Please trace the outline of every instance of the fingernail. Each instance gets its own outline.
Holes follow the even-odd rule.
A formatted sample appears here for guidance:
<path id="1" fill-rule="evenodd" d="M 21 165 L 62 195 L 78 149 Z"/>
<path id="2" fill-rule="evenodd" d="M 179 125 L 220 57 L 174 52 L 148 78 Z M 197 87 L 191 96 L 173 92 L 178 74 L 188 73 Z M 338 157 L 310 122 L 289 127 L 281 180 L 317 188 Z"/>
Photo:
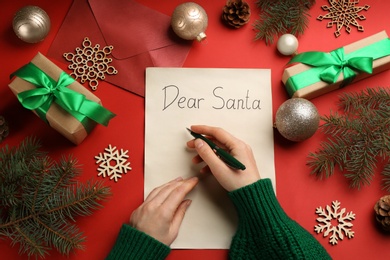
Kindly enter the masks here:
<path id="1" fill-rule="evenodd" d="M 199 177 L 193 176 L 195 177 L 192 177 L 189 179 L 195 181 L 196 180 L 197 182 L 198 178 Z"/>
<path id="2" fill-rule="evenodd" d="M 196 148 L 201 148 L 203 146 L 204 142 L 200 139 L 195 139 L 195 144 Z"/>
<path id="3" fill-rule="evenodd" d="M 184 179 L 182 177 L 178 177 L 173 181 L 182 181 Z"/>

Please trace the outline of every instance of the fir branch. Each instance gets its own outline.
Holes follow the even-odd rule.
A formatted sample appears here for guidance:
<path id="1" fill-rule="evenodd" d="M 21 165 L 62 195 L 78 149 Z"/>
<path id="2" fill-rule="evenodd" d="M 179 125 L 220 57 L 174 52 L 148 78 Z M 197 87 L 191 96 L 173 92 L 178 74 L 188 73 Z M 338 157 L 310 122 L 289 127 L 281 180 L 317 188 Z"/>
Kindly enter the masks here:
<path id="1" fill-rule="evenodd" d="M 383 178 L 383 187 L 384 189 L 389 191 L 390 189 L 390 160 L 388 160 L 382 172 Z"/>
<path id="2" fill-rule="evenodd" d="M 343 175 L 350 180 L 351 187 L 360 189 L 364 185 L 369 185 L 375 173 L 375 167 L 377 162 L 376 158 L 377 154 L 374 147 L 371 146 L 371 144 L 366 142 L 366 140 L 362 140 L 350 144 L 350 148 L 348 152 L 348 160 L 345 161 L 345 169 L 346 173 Z"/>
<path id="3" fill-rule="evenodd" d="M 41 157 L 45 155 L 45 153 L 39 150 L 40 144 L 38 140 L 34 138 L 28 138 L 17 147 L 9 148 L 6 144 L 0 151 L 0 183 L 3 185 L 0 185 L 0 208 L 12 206 L 17 205 L 22 199 L 18 194 L 21 185 L 29 175 L 25 173 L 29 172 L 28 164 L 25 162 L 29 162 L 33 160 L 37 157 Z"/>
<path id="4" fill-rule="evenodd" d="M 376 89 L 368 88 L 365 92 L 349 93 L 345 93 L 340 96 L 339 100 L 340 100 L 339 104 L 340 108 L 344 110 L 344 112 L 349 113 L 353 113 L 354 111 L 358 112 L 363 109 L 367 110 L 379 110 L 377 109 L 388 111 L 390 103 L 390 98 L 388 89 L 384 88 L 380 88 Z"/>
<path id="5" fill-rule="evenodd" d="M 341 113 L 332 113 L 328 116 L 320 117 L 325 122 L 320 128 L 328 136 L 328 142 L 321 143 L 320 149 L 313 153 L 309 153 L 307 165 L 311 168 L 311 173 L 322 179 L 323 177 L 327 178 L 333 175 L 336 164 L 350 182 L 351 187 L 360 189 L 362 186 L 370 184 L 377 168 L 378 160 L 387 161 L 387 164 L 382 172 L 383 177 L 384 188 L 390 191 L 390 92 L 388 88 L 368 89 L 359 93 L 346 93 L 341 96 L 339 104 L 340 108 L 345 110 Z"/>
<path id="6" fill-rule="evenodd" d="M 14 228 L 15 232 L 13 235 L 8 237 L 12 239 L 11 245 L 14 246 L 19 243 L 19 254 L 26 254 L 30 257 L 32 256 L 44 258 L 48 253 L 48 251 L 50 248 L 42 244 L 43 237 L 40 237 L 36 234 L 30 231 L 30 227 L 23 226 L 19 225 L 15 225 Z"/>
<path id="7" fill-rule="evenodd" d="M 357 121 L 353 119 L 347 118 L 344 116 L 336 112 L 332 114 L 332 112 L 331 112 L 330 116 L 325 115 L 321 117 L 321 120 L 325 123 L 321 126 L 323 131 L 326 134 L 331 134 L 335 136 L 336 136 L 340 135 L 344 137 L 350 135 L 350 136 L 357 135 L 362 132 L 361 131 L 361 124 Z"/>
<path id="8" fill-rule="evenodd" d="M 37 229 L 41 231 L 44 239 L 46 244 L 57 249 L 61 253 L 67 255 L 73 250 L 78 249 L 84 249 L 83 243 L 84 239 L 82 235 L 76 225 L 69 223 L 64 224 L 60 219 L 56 219 L 50 218 L 49 222 L 47 218 L 43 220 L 39 218 L 33 218 L 38 224 Z"/>
<path id="9" fill-rule="evenodd" d="M 314 0 L 278 0 L 274 1 L 270 0 L 257 0 L 256 4 L 260 11 L 259 18 L 253 25 L 256 32 L 255 40 L 265 40 L 266 44 L 271 44 L 274 42 L 274 38 L 285 33 L 290 33 L 297 36 L 303 34 L 305 30 L 308 26 L 310 14 L 309 15 L 309 10 L 315 2 Z"/>
<path id="10" fill-rule="evenodd" d="M 337 137 L 335 142 L 332 138 L 328 138 L 328 142 L 321 142 L 321 148 L 315 153 L 309 153 L 309 159 L 307 164 L 312 168 L 311 174 L 315 174 L 319 179 L 328 178 L 334 174 L 334 170 L 336 166 L 342 170 L 344 166 L 344 161 L 346 161 L 347 154 L 348 150 L 348 144 L 341 139 Z"/>
<path id="11" fill-rule="evenodd" d="M 51 248 L 55 248 L 61 253 L 67 255 L 75 249 L 82 249 L 84 238 L 76 225 L 72 223 L 79 216 L 91 215 L 93 211 L 102 207 L 101 202 L 106 200 L 111 194 L 109 188 L 104 186 L 101 181 L 90 181 L 83 183 L 76 182 L 74 178 L 80 174 L 76 159 L 62 157 L 58 163 L 49 158 L 46 154 L 39 151 L 40 145 L 33 139 L 26 139 L 18 147 L 10 149 L 6 147 L 0 151 L 0 163 L 3 167 L 0 174 L 1 181 L 0 186 L 0 197 L 7 201 L 0 203 L 0 238 L 7 237 L 11 240 L 11 245 L 19 244 L 19 254 L 44 258 Z"/>

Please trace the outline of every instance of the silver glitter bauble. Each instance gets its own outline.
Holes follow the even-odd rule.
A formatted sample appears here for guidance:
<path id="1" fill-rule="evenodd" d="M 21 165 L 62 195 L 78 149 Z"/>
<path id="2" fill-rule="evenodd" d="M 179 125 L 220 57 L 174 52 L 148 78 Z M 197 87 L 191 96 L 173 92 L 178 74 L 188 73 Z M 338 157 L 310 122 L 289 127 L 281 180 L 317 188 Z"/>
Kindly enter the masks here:
<path id="1" fill-rule="evenodd" d="M 174 32 L 180 37 L 186 40 L 192 40 L 196 39 L 199 41 L 205 40 L 206 36 L 205 31 L 208 25 L 208 17 L 204 9 L 199 5 L 195 3 L 191 2 L 187 2 L 177 6 L 174 11 L 172 15 L 171 22 L 171 26 Z"/>
<path id="2" fill-rule="evenodd" d="M 287 139 L 291 141 L 297 142 L 305 140 L 311 137 L 316 131 L 318 129 L 320 118 L 318 111 L 314 104 L 307 100 L 302 98 L 293 98 L 284 102 L 278 109 L 276 113 L 275 120 L 275 126 L 278 130 L 281 135 Z"/>
<path id="3" fill-rule="evenodd" d="M 35 43 L 41 41 L 46 37 L 50 30 L 51 25 L 50 18 L 44 10 L 39 7 L 35 6 L 25 6 L 18 11 L 15 15 L 13 19 L 13 29 L 17 36 L 22 40 L 29 43 Z"/>

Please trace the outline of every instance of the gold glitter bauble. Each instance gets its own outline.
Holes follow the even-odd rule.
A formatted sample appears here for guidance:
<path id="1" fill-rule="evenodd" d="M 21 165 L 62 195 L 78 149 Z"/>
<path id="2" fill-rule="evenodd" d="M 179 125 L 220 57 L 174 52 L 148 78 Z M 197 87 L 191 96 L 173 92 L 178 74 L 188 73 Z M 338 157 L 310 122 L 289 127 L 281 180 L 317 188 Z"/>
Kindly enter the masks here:
<path id="1" fill-rule="evenodd" d="M 51 23 L 49 17 L 45 11 L 39 7 L 35 6 L 25 6 L 18 11 L 15 15 L 13 19 L 13 29 L 17 36 L 22 40 L 29 43 L 35 43 L 41 41 L 46 37 L 50 30 Z"/>
<path id="2" fill-rule="evenodd" d="M 195 3 L 191 2 L 187 2 L 179 5 L 176 7 L 172 15 L 171 22 L 171 26 L 174 32 L 180 37 L 186 40 L 192 40 L 196 39 L 199 41 L 205 40 L 206 36 L 205 31 L 208 25 L 208 17 L 204 9 L 199 5 Z"/>
<path id="3" fill-rule="evenodd" d="M 291 141 L 297 142 L 305 140 L 311 137 L 317 130 L 319 125 L 320 117 L 317 109 L 314 104 L 307 100 L 302 98 L 293 98 L 284 102 L 278 109 L 276 113 L 275 120 L 275 126 L 278 130 L 281 135 L 287 139 Z"/>

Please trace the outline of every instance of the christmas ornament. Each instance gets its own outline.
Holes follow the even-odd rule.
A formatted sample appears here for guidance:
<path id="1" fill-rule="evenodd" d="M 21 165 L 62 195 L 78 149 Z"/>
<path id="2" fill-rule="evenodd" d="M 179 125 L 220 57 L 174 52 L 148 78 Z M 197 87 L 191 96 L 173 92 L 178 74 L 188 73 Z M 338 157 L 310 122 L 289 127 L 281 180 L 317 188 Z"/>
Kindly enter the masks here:
<path id="1" fill-rule="evenodd" d="M 274 38 L 280 35 L 288 33 L 295 35 L 302 35 L 308 26 L 310 17 L 309 10 L 315 2 L 315 0 L 257 0 L 255 5 L 260 9 L 259 18 L 254 24 L 254 28 L 256 32 L 255 40 L 265 40 L 266 44 L 271 44 L 274 42 Z"/>
<path id="2" fill-rule="evenodd" d="M 296 52 L 298 48 L 298 40 L 294 35 L 290 34 L 283 34 L 278 40 L 277 44 L 277 48 L 280 53 L 284 55 L 289 55 L 296 54 Z"/>
<path id="3" fill-rule="evenodd" d="M 358 23 L 357 19 L 361 20 L 365 20 L 367 18 L 363 15 L 359 15 L 358 13 L 363 10 L 367 11 L 370 7 L 369 5 L 361 6 L 356 6 L 355 4 L 359 3 L 359 0 L 349 1 L 351 0 L 329 0 L 330 6 L 323 5 L 322 9 L 330 12 L 325 15 L 320 15 L 316 18 L 319 20 L 328 19 L 332 20 L 327 24 L 328 29 L 336 25 L 335 37 L 339 37 L 341 35 L 341 31 L 342 27 L 345 27 L 346 32 L 349 33 L 352 31 L 350 25 L 357 27 L 357 31 L 364 31 L 364 28 Z"/>
<path id="4" fill-rule="evenodd" d="M 335 245 L 338 243 L 338 240 L 343 240 L 344 234 L 350 239 L 354 237 L 354 233 L 351 229 L 353 225 L 351 222 L 355 219 L 355 214 L 351 211 L 345 214 L 346 210 L 345 208 L 340 210 L 340 204 L 337 200 L 332 202 L 332 208 L 327 204 L 326 209 L 321 207 L 316 208 L 316 213 L 319 217 L 315 220 L 320 223 L 313 228 L 317 234 L 323 232 L 323 236 L 326 237 L 330 234 L 329 241 L 330 244 Z M 337 226 L 333 226 L 332 221 L 334 219 L 336 224 L 337 222 Z"/>
<path id="5" fill-rule="evenodd" d="M 376 220 L 381 229 L 388 232 L 390 231 L 390 195 L 386 195 L 379 199 L 375 205 L 374 208 Z"/>
<path id="6" fill-rule="evenodd" d="M 8 124 L 5 120 L 6 119 L 2 116 L 0 116 L 0 143 L 7 137 L 9 133 L 9 129 Z"/>
<path id="7" fill-rule="evenodd" d="M 249 21 L 251 12 L 248 3 L 242 0 L 228 0 L 226 4 L 223 9 L 222 18 L 222 19 L 226 24 L 235 28 L 239 28 L 248 23 Z"/>
<path id="8" fill-rule="evenodd" d="M 174 32 L 180 37 L 186 40 L 192 40 L 196 39 L 199 41 L 205 40 L 206 36 L 205 31 L 208 25 L 208 17 L 204 9 L 199 5 L 195 3 L 191 2 L 187 2 L 177 6 L 174 11 L 172 15 L 171 22 L 171 26 Z"/>
<path id="9" fill-rule="evenodd" d="M 302 98 L 293 98 L 284 102 L 278 109 L 276 113 L 275 122 L 275 126 L 278 130 L 280 134 L 288 140 L 297 142 L 305 140 L 311 137 L 315 133 L 318 128 L 320 118 L 317 109 L 314 104 L 307 100 Z"/>
<path id="10" fill-rule="evenodd" d="M 338 166 L 350 183 L 351 188 L 360 188 L 365 185 L 369 185 L 375 174 L 378 169 L 378 163 L 384 164 L 380 173 L 383 181 L 383 188 L 390 192 L 390 152 L 389 148 L 390 144 L 390 90 L 387 88 L 369 89 L 356 93 L 345 93 L 340 96 L 339 106 L 342 111 L 326 116 L 320 117 L 324 123 L 321 127 L 321 130 L 328 135 L 327 141 L 320 144 L 321 148 L 315 152 L 309 154 L 307 164 L 311 169 L 311 173 L 321 179 L 333 176 L 335 167 Z"/>
<path id="11" fill-rule="evenodd" d="M 113 178 L 116 183 L 120 177 L 122 179 L 122 174 L 126 173 L 132 169 L 129 165 L 131 164 L 127 160 L 129 156 L 127 155 L 128 151 L 120 150 L 120 153 L 114 146 L 113 148 L 110 143 L 109 148 L 105 148 L 105 152 L 101 153 L 97 156 L 95 156 L 96 162 L 99 166 L 98 170 L 99 172 L 98 176 L 102 176 L 104 178 L 108 176 L 111 181 Z"/>
<path id="12" fill-rule="evenodd" d="M 16 35 L 22 40 L 29 43 L 36 43 L 43 40 L 46 37 L 50 30 L 51 25 L 49 16 L 47 14 L 44 10 L 37 6 L 25 6 L 18 11 L 15 15 L 13 19 L 13 29 Z"/>
<path id="13" fill-rule="evenodd" d="M 113 46 L 106 46 L 101 49 L 99 44 L 97 44 L 93 47 L 91 42 L 87 36 L 82 43 L 83 48 L 76 47 L 76 53 L 64 53 L 63 55 L 67 61 L 73 62 L 67 67 L 73 71 L 70 75 L 76 79 L 80 79 L 81 84 L 87 81 L 89 85 L 92 90 L 97 90 L 98 84 L 98 80 L 105 80 L 105 74 L 114 75 L 119 72 L 113 67 L 108 65 L 112 62 L 112 58 L 108 58 L 112 51 Z"/>
<path id="14" fill-rule="evenodd" d="M 28 255 L 28 258 L 43 258 L 55 249 L 62 254 L 68 256 L 77 249 L 83 249 L 84 236 L 77 226 L 75 221 L 78 217 L 91 215 L 93 211 L 102 207 L 102 202 L 106 201 L 111 194 L 110 188 L 103 185 L 103 182 L 92 180 L 82 183 L 78 181 L 81 172 L 77 165 L 77 160 L 70 157 L 64 157 L 58 162 L 54 161 L 44 152 L 40 150 L 40 143 L 35 139 L 27 138 L 17 147 L 9 148 L 7 145 L 0 150 L 0 239 L 5 242 L 9 240 L 12 246 L 19 244 L 19 253 Z"/>

